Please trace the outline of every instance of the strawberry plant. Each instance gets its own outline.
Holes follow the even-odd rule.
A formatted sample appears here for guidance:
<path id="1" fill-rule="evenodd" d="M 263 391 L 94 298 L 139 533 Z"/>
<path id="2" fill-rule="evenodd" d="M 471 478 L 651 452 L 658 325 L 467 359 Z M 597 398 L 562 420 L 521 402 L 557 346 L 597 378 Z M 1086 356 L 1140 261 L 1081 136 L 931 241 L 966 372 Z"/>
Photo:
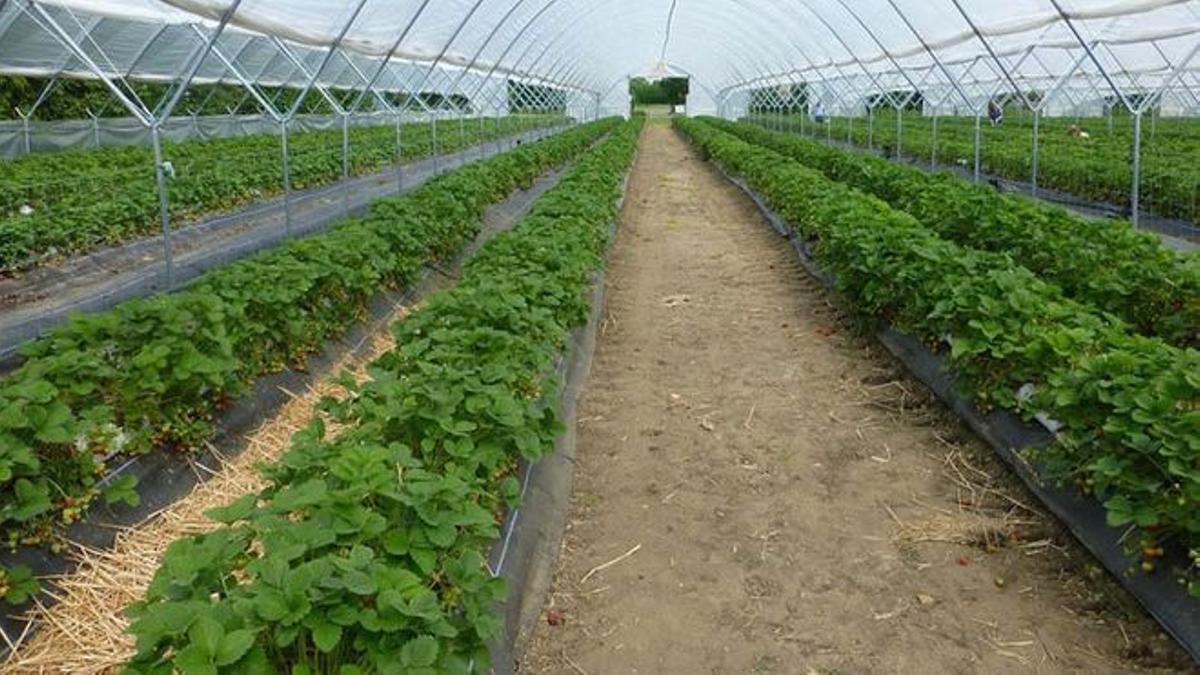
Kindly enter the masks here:
<path id="1" fill-rule="evenodd" d="M 1143 334 L 1161 337 L 1180 346 L 1200 346 L 1200 257 L 1172 252 L 1155 235 L 1135 230 L 1127 221 L 1092 219 L 1074 215 L 1064 209 L 1018 195 L 1008 195 L 960 179 L 948 173 L 933 174 L 875 156 L 844 151 L 794 135 L 769 131 L 749 124 L 706 118 L 706 121 L 749 142 L 769 148 L 824 173 L 828 177 L 871 194 L 908 213 L 938 235 L 968 247 L 1013 255 L 1020 264 L 1061 288 L 1070 297 L 1089 304 L 1097 310 L 1117 314 Z"/>
<path id="2" fill-rule="evenodd" d="M 0 162 L 0 275 L 157 233 L 160 226 L 152 149 L 134 146 L 31 155 L 9 162 Z M 282 193 L 281 149 L 279 135 L 269 133 L 227 138 L 164 142 L 164 156 L 173 163 L 177 174 L 169 183 L 171 216 L 177 223 Z M 289 133 L 292 182 L 297 190 L 339 181 L 342 170 L 342 137 L 340 129 Z M 351 176 L 381 170 L 396 160 L 394 124 L 350 127 Z M 428 123 L 406 123 L 402 130 L 404 161 L 430 156 L 434 150 L 432 128 Z M 501 118 L 483 126 L 485 140 L 511 134 L 528 127 L 529 119 Z M 437 151 L 454 152 L 474 140 L 454 133 L 439 135 Z M 563 118 L 544 116 L 532 118 L 539 127 L 560 124 Z"/>
<path id="3" fill-rule="evenodd" d="M 286 243 L 281 247 L 214 270 L 182 292 L 131 301 L 99 314 L 76 316 L 24 350 L 25 363 L 0 381 L 0 543 L 10 548 L 46 544 L 61 548 L 60 528 L 80 518 L 98 497 L 128 500 L 128 489 L 102 495 L 97 483 L 119 459 L 153 451 L 187 452 L 213 437 L 215 418 L 258 377 L 302 363 L 329 339 L 365 315 L 371 296 L 384 288 L 404 286 L 425 265 L 455 252 L 481 229 L 484 208 L 583 150 L 617 124 L 611 119 L 592 123 L 439 177 L 407 195 L 379 200 L 365 218 L 346 221 L 324 235 Z"/>
<path id="4" fill-rule="evenodd" d="M 399 345 L 370 364 L 371 380 L 324 406 L 346 430 L 330 439 L 319 417 L 295 436 L 289 450 L 264 472 L 270 485 L 209 514 L 223 525 L 209 534 L 179 540 L 170 546 L 144 600 L 128 609 L 139 650 L 126 669 L 130 673 L 485 673 L 489 662 L 486 642 L 501 632 L 495 604 L 505 597 L 505 584 L 488 571 L 484 553 L 499 535 L 498 518 L 516 503 L 518 458 L 535 461 L 551 449 L 559 432 L 554 364 L 572 329 L 587 319 L 586 291 L 606 245 L 624 170 L 632 160 L 639 125 L 627 124 L 585 155 L 515 228 L 487 243 L 465 268 L 461 282 L 392 326 Z"/>
<path id="5" fill-rule="evenodd" d="M 837 277 L 837 285 L 865 317 L 885 321 L 924 340 L 935 351 L 947 353 L 961 387 L 984 410 L 997 406 L 1029 416 L 1042 412 L 1063 424 L 1055 442 L 1034 453 L 1044 479 L 1078 485 L 1104 503 L 1111 525 L 1137 525 L 1142 535 L 1128 540 L 1143 553 L 1143 569 L 1152 569 L 1164 543 L 1173 542 L 1185 550 L 1200 551 L 1200 523 L 1196 503 L 1200 490 L 1200 353 L 1137 334 L 1122 320 L 1064 296 L 1060 289 L 1020 266 L 1007 255 L 968 248 L 942 238 L 913 217 L 766 148 L 748 143 L 705 120 L 677 120 L 676 125 L 710 156 L 758 190 L 810 246 L 823 268 Z M 1194 567 L 1184 571 L 1194 592 L 1200 592 Z M 1028 384 L 1035 389 L 1032 398 L 1017 395 Z"/>
<path id="6" fill-rule="evenodd" d="M 1123 206 L 1130 203 L 1132 131 L 1129 116 L 1119 115 L 1111 131 L 1107 119 L 1043 116 L 1040 122 L 1039 184 L 1085 199 Z M 1153 130 L 1147 118 L 1143 123 L 1141 186 L 1141 208 L 1149 213 L 1200 223 L 1200 170 L 1193 159 L 1200 153 L 1200 138 L 1194 118 L 1157 119 Z M 933 118 L 912 111 L 903 114 L 901 142 L 897 144 L 895 115 L 878 111 L 871 131 L 866 119 L 832 118 L 829 130 L 806 125 L 805 131 L 821 138 L 847 139 L 859 147 L 867 147 L 869 133 L 872 145 L 894 158 L 898 147 L 904 156 L 927 163 L 935 151 L 940 163 L 970 165 L 974 155 L 974 117 L 938 116 L 936 136 L 933 131 Z M 1003 125 L 994 127 L 984 121 L 981 130 L 981 168 L 984 173 L 1018 181 L 1029 181 L 1031 174 L 1032 117 L 1027 115 L 1007 115 Z M 1072 123 L 1090 131 L 1090 138 L 1079 138 L 1066 133 Z M 787 119 L 782 123 L 798 131 L 800 120 Z M 779 123 L 777 117 L 753 118 L 764 122 Z"/>

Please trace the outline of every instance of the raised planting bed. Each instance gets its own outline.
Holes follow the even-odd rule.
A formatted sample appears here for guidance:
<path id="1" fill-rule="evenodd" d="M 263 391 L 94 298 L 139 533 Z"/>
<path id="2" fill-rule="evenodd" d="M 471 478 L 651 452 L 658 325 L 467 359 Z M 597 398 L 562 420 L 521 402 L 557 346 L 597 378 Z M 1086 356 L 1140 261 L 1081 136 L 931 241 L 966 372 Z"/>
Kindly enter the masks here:
<path id="1" fill-rule="evenodd" d="M 1063 209 L 1020 196 L 999 194 L 989 187 L 966 182 L 947 173 L 932 174 L 871 155 L 841 150 L 790 134 L 770 131 L 751 124 L 705 118 L 706 122 L 751 143 L 774 150 L 835 180 L 867 193 L 912 216 L 940 236 L 967 247 L 1012 255 L 1016 262 L 1061 288 L 1067 296 L 1092 306 L 1095 311 L 1117 314 L 1141 334 L 1160 337 L 1178 346 L 1194 347 L 1200 344 L 1200 255 L 1174 253 L 1152 234 L 1134 230 L 1128 221 L 1082 218 Z"/>
<path id="2" fill-rule="evenodd" d="M 161 228 L 153 153 L 149 147 L 133 146 L 32 155 L 0 164 L 0 274 L 12 274 L 21 270 L 155 233 Z M 169 181 L 169 203 L 172 220 L 193 220 L 213 211 L 228 209 L 284 192 L 282 148 L 279 134 L 257 134 L 246 136 L 164 143 L 164 158 L 172 164 L 174 175 Z M 338 181 L 346 170 L 351 177 L 371 173 L 396 162 L 431 156 L 435 149 L 433 123 L 406 123 L 398 130 L 394 123 L 350 127 L 347 166 L 343 166 L 341 129 L 288 134 L 292 187 L 301 190 Z M 437 152 L 451 152 L 477 142 L 506 136 L 528 128 L 531 118 L 503 118 L 493 120 L 468 136 L 442 122 L 436 144 Z M 559 116 L 533 117 L 535 124 L 549 126 L 563 122 Z"/>
<path id="3" fill-rule="evenodd" d="M 8 551 L 29 547 L 64 548 L 62 530 L 83 517 L 94 502 L 135 502 L 139 499 L 132 476 L 111 477 L 112 470 L 149 451 L 185 455 L 205 446 L 216 431 L 215 420 L 260 377 L 292 367 L 299 368 L 329 340 L 365 316 L 377 292 L 408 287 L 425 265 L 454 254 L 479 231 L 484 208 L 582 151 L 618 124 L 612 119 L 592 123 L 442 176 L 408 195 L 376 201 L 367 217 L 349 220 L 326 234 L 299 241 L 216 270 L 183 292 L 127 302 L 105 313 L 76 317 L 25 349 L 26 363 L 0 381 L 0 521 Z M 0 578 L 0 586 L 10 602 L 20 604 L 34 587 L 27 570 L 13 569 Z"/>
<path id="4" fill-rule="evenodd" d="M 586 322 L 591 311 L 588 290 L 607 244 L 624 173 L 633 157 L 639 125 L 629 122 L 584 156 L 518 226 L 485 245 L 466 267 L 461 282 L 393 326 L 399 346 L 373 362 L 371 380 L 326 407 L 346 429 L 330 439 L 318 420 L 297 435 L 290 450 L 265 474 L 272 485 L 212 513 L 225 526 L 172 544 L 144 602 L 130 609 L 140 650 L 128 669 L 134 673 L 220 668 L 232 672 L 484 672 L 489 666 L 488 641 L 501 635 L 503 626 L 495 604 L 506 596 L 506 586 L 486 565 L 487 552 L 499 538 L 504 514 L 516 506 L 521 490 L 519 458 L 534 462 L 550 451 L 561 432 L 556 365 L 574 329 Z"/>

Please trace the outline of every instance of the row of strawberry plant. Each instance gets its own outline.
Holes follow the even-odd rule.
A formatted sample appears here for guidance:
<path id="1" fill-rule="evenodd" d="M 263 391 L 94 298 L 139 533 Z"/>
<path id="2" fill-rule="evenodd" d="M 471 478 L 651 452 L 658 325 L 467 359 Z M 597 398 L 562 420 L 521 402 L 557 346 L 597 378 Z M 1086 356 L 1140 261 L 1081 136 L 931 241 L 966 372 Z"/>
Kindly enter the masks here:
<path id="1" fill-rule="evenodd" d="M 869 193 L 910 214 L 941 236 L 966 246 L 1014 255 L 1020 264 L 1062 288 L 1068 296 L 1121 316 L 1145 335 L 1158 336 L 1180 346 L 1200 345 L 1200 256 L 1176 253 L 1166 248 L 1154 234 L 1134 230 L 1128 222 L 1080 217 L 1062 208 L 1017 195 L 1006 195 L 946 173 L 930 173 L 871 155 L 845 151 L 790 134 L 770 131 L 754 125 L 710 118 L 706 121 L 751 143 L 767 147 L 824 173 L 830 178 Z"/>
<path id="2" fill-rule="evenodd" d="M 137 146 L 36 155 L 0 164 L 0 274 L 155 233 L 159 227 L 153 156 L 149 148 Z M 172 218 L 187 220 L 283 192 L 280 135 L 257 134 L 248 136 L 164 143 L 164 155 L 174 165 L 175 177 L 169 181 L 169 201 Z M 339 180 L 342 170 L 342 134 L 340 129 L 297 133 L 288 136 L 292 184 L 298 190 Z M 396 160 L 396 130 L 394 124 L 350 127 L 350 175 L 361 175 L 383 168 Z M 529 127 L 529 119 L 501 118 L 481 126 L 472 124 L 461 134 L 456 124 L 439 124 L 437 151 L 450 153 L 477 141 L 481 133 L 487 139 L 511 134 Z M 401 131 L 404 162 L 428 156 L 435 150 L 431 123 L 409 123 Z M 532 122 L 543 126 L 563 121 L 555 117 L 537 117 Z"/>
<path id="3" fill-rule="evenodd" d="M 371 297 L 383 288 L 404 286 L 426 264 L 451 254 L 479 231 L 484 208 L 583 150 L 617 123 L 611 119 L 592 123 L 441 176 L 408 195 L 377 200 L 366 217 L 345 222 L 324 235 L 296 241 L 211 272 L 183 292 L 126 302 L 104 313 L 76 316 L 24 350 L 24 364 L 0 381 L 0 523 L 5 547 L 45 545 L 62 548 L 61 527 L 79 519 L 100 493 L 96 483 L 118 459 L 156 450 L 185 451 L 205 443 L 214 434 L 214 418 L 258 377 L 302 362 L 348 325 L 364 317 Z M 28 587 L 27 571 L 0 582 L 10 601 L 21 601 Z M 109 498 L 137 498 L 128 482 L 117 481 L 109 486 Z"/>
<path id="4" fill-rule="evenodd" d="M 504 581 L 491 575 L 484 555 L 499 536 L 499 522 L 519 499 L 518 460 L 536 461 L 551 449 L 562 428 L 557 416 L 558 388 L 554 368 L 573 328 L 585 322 L 590 308 L 586 293 L 606 246 L 624 173 L 633 158 L 639 124 L 628 123 L 583 157 L 513 230 L 486 244 L 464 270 L 462 281 L 392 327 L 399 346 L 372 363 L 370 381 L 360 386 L 347 382 L 351 394 L 324 406 L 346 430 L 331 439 L 318 419 L 297 434 L 285 456 L 264 471 L 271 485 L 210 513 L 223 527 L 172 543 L 143 601 L 129 609 L 138 649 L 127 673 L 467 673 L 488 671 L 487 642 L 502 630 L 495 604 L 506 596 Z"/>
<path id="5" fill-rule="evenodd" d="M 1124 206 L 1129 205 L 1132 179 L 1132 135 L 1126 130 L 1111 134 L 1102 130 L 1107 124 L 1102 119 L 1042 118 L 1039 136 L 1039 184 L 1084 199 Z M 1200 142 L 1200 122 L 1194 119 L 1178 119 L 1169 133 L 1161 120 L 1160 135 L 1153 135 L 1144 124 L 1140 186 L 1142 210 L 1162 216 L 1200 222 L 1200 169 L 1192 159 Z M 970 167 L 974 154 L 974 119 L 969 117 L 939 116 L 935 135 L 931 116 L 909 112 L 903 116 L 899 146 L 903 155 L 927 163 L 935 151 L 940 162 Z M 985 118 L 981 130 L 981 169 L 985 173 L 1017 181 L 1029 181 L 1032 171 L 1032 132 L 1029 124 L 1015 124 L 1016 118 L 1006 118 L 1003 125 L 992 127 Z M 864 118 L 832 118 L 828 123 L 831 128 L 806 122 L 803 129 L 811 135 L 839 140 L 850 138 L 855 145 L 877 147 L 894 156 L 898 145 L 894 113 L 877 114 L 873 126 Z M 1090 131 L 1089 139 L 1068 135 L 1066 127 L 1077 122 Z M 798 118 L 783 120 L 799 131 Z M 1127 128 L 1129 118 L 1121 118 L 1121 125 Z"/>
<path id="6" fill-rule="evenodd" d="M 1123 322 L 1063 296 L 1060 289 L 1012 262 L 1006 255 L 969 249 L 941 238 L 909 215 L 766 148 L 750 144 L 704 121 L 680 120 L 678 126 L 729 171 L 746 179 L 810 245 L 820 264 L 837 278 L 837 286 L 863 314 L 922 338 L 934 351 L 946 351 L 961 385 L 984 411 L 997 406 L 1029 416 L 1042 411 L 1063 424 L 1055 442 L 1037 453 L 1046 479 L 1075 484 L 1103 501 L 1111 524 L 1139 526 L 1145 567 L 1152 568 L 1164 542 L 1174 540 L 1190 550 L 1195 564 L 1200 544 L 1200 350 L 1176 348 L 1160 340 L 1132 334 Z M 1030 398 L 1019 393 L 1028 383 L 1035 388 Z M 1200 590 L 1191 574 L 1193 593 Z"/>

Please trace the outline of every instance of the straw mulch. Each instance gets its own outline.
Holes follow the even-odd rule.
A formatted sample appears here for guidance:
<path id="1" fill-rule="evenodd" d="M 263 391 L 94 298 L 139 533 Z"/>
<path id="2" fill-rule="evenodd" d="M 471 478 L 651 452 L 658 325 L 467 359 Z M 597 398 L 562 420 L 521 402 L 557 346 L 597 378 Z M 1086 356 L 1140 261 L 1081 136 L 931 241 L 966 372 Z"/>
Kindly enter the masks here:
<path id="1" fill-rule="evenodd" d="M 142 597 L 168 545 L 177 539 L 211 530 L 215 524 L 203 515 L 208 510 L 266 486 L 255 467 L 278 457 L 288 448 L 290 438 L 317 414 L 316 405 L 323 396 L 337 396 L 345 391 L 331 380 L 347 369 L 360 381 L 366 377 L 365 365 L 395 345 L 387 326 L 404 315 L 405 308 L 398 308 L 369 340 L 369 345 L 336 363 L 327 376 L 301 394 L 287 393 L 292 397 L 275 415 L 247 436 L 244 452 L 224 459 L 219 467 L 206 467 L 193 463 L 193 469 L 207 476 L 188 496 L 119 534 L 112 550 L 98 550 L 78 547 L 72 552 L 79 566 L 71 573 L 53 580 L 53 605 L 40 604 L 29 612 L 36 630 L 20 638 L 0 670 L 7 673 L 60 673 L 83 674 L 116 672 L 135 652 L 134 639 L 124 632 L 128 624 L 122 609 Z M 329 424 L 329 434 L 337 434 L 336 425 Z"/>

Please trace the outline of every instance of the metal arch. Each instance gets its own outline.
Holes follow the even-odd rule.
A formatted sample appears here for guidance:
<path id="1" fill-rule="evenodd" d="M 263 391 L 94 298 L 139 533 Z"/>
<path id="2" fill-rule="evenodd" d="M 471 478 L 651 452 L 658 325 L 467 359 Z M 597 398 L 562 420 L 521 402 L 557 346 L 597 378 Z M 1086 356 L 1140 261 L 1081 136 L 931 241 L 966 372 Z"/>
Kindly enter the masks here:
<path id="1" fill-rule="evenodd" d="M 798 60 L 810 67 L 815 66 L 813 59 L 800 47 L 800 43 L 790 40 L 787 29 L 781 35 L 778 25 L 765 13 L 757 13 L 749 12 L 748 17 L 752 25 L 745 21 L 730 24 L 738 29 L 758 30 L 771 35 L 774 39 L 777 47 L 791 52 L 778 61 L 785 64 Z M 753 67 L 755 73 L 767 72 L 769 63 L 761 62 Z M 755 36 L 752 32 L 742 37 L 743 41 L 749 44 L 755 44 Z M 719 20 L 723 18 L 713 13 L 702 13 L 705 20 Z M 806 27 L 804 23 L 794 23 L 790 24 L 795 30 L 803 32 Z M 786 21 L 791 17 L 785 12 L 778 17 Z M 746 6 L 741 2 L 734 1 L 740 7 Z"/>
<path id="2" fill-rule="evenodd" d="M 0 38 L 4 37 L 18 16 L 22 14 L 20 8 L 12 9 L 6 15 L 4 11 L 8 6 L 9 0 L 0 0 Z"/>
<path id="3" fill-rule="evenodd" d="M 832 35 L 845 52 L 849 60 L 847 64 L 851 62 L 857 65 L 874 83 L 874 78 L 861 61 L 854 57 L 854 52 L 840 33 L 827 21 L 823 15 L 805 2 L 801 0 L 800 5 L 808 13 L 824 26 L 829 35 Z M 727 89 L 749 84 L 758 81 L 763 81 L 781 75 L 785 76 L 798 71 L 794 70 L 781 73 L 769 73 L 746 81 L 733 83 Z M 833 54 L 824 48 L 824 44 L 819 41 L 814 41 L 826 55 L 829 62 L 827 66 L 835 69 L 843 77 L 847 76 L 841 71 L 841 65 Z M 809 59 L 812 70 L 821 68 L 816 63 Z"/>
<path id="4" fill-rule="evenodd" d="M 374 86 L 394 55 L 424 12 L 431 0 L 422 0 L 422 3 L 384 56 L 375 72 L 370 79 L 367 85 L 368 89 Z M 360 106 L 367 90 L 363 90 L 352 103 L 351 109 L 355 110 Z"/>
<path id="5" fill-rule="evenodd" d="M 245 41 L 229 58 L 232 63 L 238 66 L 238 70 L 244 70 L 240 65 L 239 61 L 243 56 L 248 48 L 255 43 L 255 36 L 249 35 Z M 257 82 L 253 83 L 257 86 Z"/>
<path id="6" fill-rule="evenodd" d="M 666 62 L 666 55 L 671 37 L 672 30 L 672 26 L 677 8 L 678 0 L 670 0 L 670 4 L 666 21 L 666 25 L 664 31 L 664 36 L 661 47 L 659 62 Z"/>
<path id="7" fill-rule="evenodd" d="M 381 92 L 374 88 L 374 84 L 354 61 L 351 56 L 343 52 L 339 52 L 340 56 L 346 61 L 347 67 L 362 83 L 362 87 L 358 89 L 358 93 L 352 101 L 350 106 L 344 106 L 347 115 L 357 113 L 358 108 L 365 99 L 367 94 L 371 94 L 383 108 L 385 112 L 392 112 L 391 106 Z M 347 85 L 352 92 L 357 88 L 352 85 Z"/>
<path id="8" fill-rule="evenodd" d="M 839 32 L 826 20 L 822 14 L 814 9 L 804 0 L 800 0 L 800 6 L 820 22 L 842 47 L 846 54 L 880 92 L 884 92 L 883 88 L 879 83 L 875 76 L 865 65 L 861 60 L 854 58 L 854 52 Z M 768 74 L 755 79 L 731 85 L 730 89 L 751 84 L 757 81 L 763 81 L 779 75 L 777 74 Z M 828 54 L 830 61 L 829 66 L 836 70 L 842 77 L 848 79 L 836 59 L 831 53 Z"/>
<path id="9" fill-rule="evenodd" d="M 785 73 L 768 74 L 758 79 L 764 83 L 775 77 L 782 77 L 789 78 L 793 75 L 799 75 L 808 70 L 815 70 L 821 78 L 820 82 L 830 82 L 839 78 L 849 83 L 853 82 L 853 78 L 843 71 L 842 67 L 831 52 L 827 51 L 820 41 L 814 43 L 824 52 L 827 62 L 824 66 L 818 65 L 812 59 L 808 59 L 810 63 L 808 67 L 800 69 L 794 69 Z M 871 82 L 875 84 L 877 90 L 881 88 L 870 73 L 860 64 L 861 68 Z M 832 68 L 836 73 L 835 77 L 831 78 L 823 72 L 824 68 Z M 816 11 L 804 4 L 805 9 L 816 17 Z M 836 33 L 827 26 L 831 33 L 837 37 Z M 849 48 L 839 39 L 845 49 Z M 818 21 L 823 23 L 819 16 Z"/>
<path id="10" fill-rule="evenodd" d="M 332 58 L 333 53 L 339 46 L 352 25 L 356 21 L 367 1 L 368 0 L 359 0 L 353 12 L 325 53 L 320 64 L 302 89 L 291 107 L 286 113 L 285 118 L 290 121 L 294 116 Z M 274 42 L 282 50 L 287 51 L 282 42 L 277 38 L 273 37 Z M 332 104 L 333 103 L 327 92 L 322 92 Z M 302 71 L 306 72 L 302 65 L 298 63 Z M 340 109 L 339 105 L 334 105 L 335 109 Z M 294 61 L 294 55 L 289 55 Z"/>
<path id="11" fill-rule="evenodd" d="M 764 15 L 751 14 L 751 20 L 762 18 L 764 22 L 757 22 L 758 29 L 773 34 L 778 44 L 790 49 L 792 53 L 783 59 L 782 63 L 795 66 L 790 62 L 798 60 L 794 58 L 798 55 L 806 67 L 815 67 L 816 63 L 812 58 L 800 45 L 799 41 L 794 43 L 787 39 L 786 31 L 782 36 L 775 32 L 776 25 Z M 755 72 L 759 74 L 769 72 L 768 65 L 764 62 L 755 67 Z M 794 23 L 793 27 L 802 32 L 806 27 L 804 23 Z M 752 33 L 742 38 L 752 44 L 755 37 Z M 786 12 L 781 15 L 784 20 L 790 18 Z M 743 24 L 738 22 L 737 26 L 741 28 Z"/>
<path id="12" fill-rule="evenodd" d="M 1114 81 L 1091 49 L 1084 41 L 1078 30 L 1063 10 L 1057 0 L 1049 0 L 1051 4 L 1077 41 L 1088 57 L 1096 67 L 1115 95 L 1126 107 L 1130 113 L 1135 113 L 1134 108 Z"/>
<path id="13" fill-rule="evenodd" d="M 318 82 L 319 71 L 311 72 L 307 66 L 284 42 L 277 37 L 271 36 L 271 40 L 288 61 L 292 63 L 294 71 L 298 71 L 303 76 L 307 78 L 307 84 L 298 93 L 296 99 L 285 114 L 285 119 L 289 120 L 293 119 L 310 92 L 315 88 L 320 95 L 331 107 L 337 113 L 343 112 L 341 104 L 332 96 L 324 85 Z M 332 54 L 332 50 L 324 55 L 322 62 L 322 69 L 328 62 Z"/>
<path id="14" fill-rule="evenodd" d="M 915 89 L 921 89 L 907 74 L 907 69 L 899 64 L 894 57 L 862 19 L 841 0 L 835 0 L 858 24 L 881 50 L 881 56 L 889 60 L 895 68 L 895 72 L 901 75 Z M 829 30 L 853 61 L 858 65 L 881 92 L 883 88 L 872 74 L 859 59 L 854 58 L 854 52 L 838 32 L 824 19 L 823 15 L 806 3 L 802 3 L 805 9 Z M 926 52 L 938 62 L 932 51 L 912 26 L 905 15 L 893 3 L 893 8 L 918 39 Z M 831 63 L 827 64 L 837 70 L 840 76 L 849 82 L 850 78 L 841 69 L 840 65 L 832 54 L 827 54 Z M 738 83 L 728 88 L 753 84 L 756 80 Z M 760 80 L 791 73 L 778 73 L 768 75 Z M 821 67 L 814 64 L 812 69 L 819 71 Z M 954 79 L 947 73 L 947 77 L 953 85 Z M 798 74 L 803 70 L 791 72 Z"/>
<path id="15" fill-rule="evenodd" d="M 529 18 L 513 38 L 508 43 L 497 58 L 495 59 L 480 85 L 472 95 L 472 99 L 481 91 L 483 87 L 496 71 L 509 52 L 524 35 L 527 30 L 547 11 L 561 0 L 548 0 L 548 2 Z"/>
<path id="16" fill-rule="evenodd" d="M 742 78 L 740 67 L 754 73 L 761 72 L 763 67 L 755 61 L 749 53 L 732 48 L 730 43 L 722 42 L 720 49 L 725 56 L 724 61 L 718 66 L 707 64 L 708 70 L 725 68 L 724 77 Z M 704 23 L 720 20 L 709 14 L 702 14 L 701 19 Z M 668 61 L 674 68 L 680 68 L 679 64 L 672 61 Z M 735 24 L 737 30 L 742 30 L 742 24 Z M 622 77 L 628 76 L 626 72 Z"/>
<path id="17" fill-rule="evenodd" d="M 248 80 L 232 60 L 226 57 L 218 45 L 214 44 L 211 51 L 218 58 L 262 108 L 277 122 L 282 121 L 281 115 L 261 94 L 255 85 Z M 202 30 L 195 24 L 189 24 L 193 31 L 203 40 L 205 36 Z"/>
<path id="18" fill-rule="evenodd" d="M 68 50 L 55 69 L 55 74 L 41 90 L 38 96 L 28 111 L 25 111 L 22 117 L 31 117 L 49 96 L 58 84 L 60 78 L 75 56 Z M 103 22 L 103 17 L 92 16 L 85 27 L 76 20 L 75 22 L 81 29 L 80 35 L 74 39 L 77 43 L 82 41 Z M 105 59 L 111 66 L 111 60 Z M 133 98 L 137 98 L 135 93 Z"/>
<path id="19" fill-rule="evenodd" d="M 451 85 L 451 89 L 455 89 L 466 73 L 474 67 L 480 56 L 500 30 L 514 14 L 527 0 L 515 0 L 499 21 L 497 21 L 474 53 L 468 64 L 459 73 Z"/>
<path id="20" fill-rule="evenodd" d="M 969 108 L 971 104 L 969 99 L 959 85 L 956 79 L 951 76 L 948 70 L 937 55 L 929 46 L 925 39 L 915 27 L 907 16 L 899 7 L 895 0 L 886 0 L 919 43 L 922 48 L 946 78 L 948 83 L 963 100 L 965 105 Z"/>
<path id="21" fill-rule="evenodd" d="M 207 57 L 216 41 L 224 31 L 236 12 L 242 0 L 233 0 L 223 13 L 217 26 L 207 40 L 203 41 L 203 47 L 193 58 L 185 70 L 182 78 L 177 83 L 173 92 L 163 105 L 156 111 L 157 117 L 156 124 L 169 118 L 204 61 Z"/>
<path id="22" fill-rule="evenodd" d="M 995 52 L 990 43 L 986 40 L 974 21 L 965 11 L 959 0 L 949 0 L 967 23 L 971 30 L 983 46 L 992 60 L 1000 70 L 1003 76 L 1013 88 L 1015 94 L 1021 97 L 1024 102 L 1028 105 L 1028 100 L 1022 93 L 1011 74 Z M 1053 4 L 1056 0 L 1050 0 Z"/>
<path id="23" fill-rule="evenodd" d="M 845 0 L 833 0 L 848 13 L 880 49 L 883 54 L 892 64 L 907 82 L 913 87 L 914 91 L 918 91 L 917 85 L 907 74 L 906 70 L 900 66 L 894 57 L 878 37 L 863 20 L 857 13 L 850 9 Z"/>
<path id="24" fill-rule="evenodd" d="M 1158 88 L 1149 96 L 1143 101 L 1142 110 L 1148 109 L 1155 102 L 1161 100 L 1164 93 L 1174 80 L 1178 79 L 1200 50 L 1200 42 L 1197 42 L 1188 54 L 1176 64 L 1172 64 L 1169 71 Z"/>
<path id="25" fill-rule="evenodd" d="M 798 43 L 795 48 L 800 52 L 807 64 L 804 68 L 794 68 L 790 71 L 781 74 L 784 76 L 788 76 L 802 73 L 808 70 L 814 70 L 818 72 L 822 78 L 826 77 L 822 70 L 827 67 L 833 67 L 841 77 L 845 77 L 832 54 L 825 47 L 822 41 L 813 40 L 815 45 L 823 52 L 828 63 L 824 65 L 820 64 L 800 48 Z"/>
<path id="26" fill-rule="evenodd" d="M 529 73 L 533 71 L 552 46 L 571 28 L 584 19 L 600 6 L 593 4 L 582 12 L 573 15 L 558 33 L 552 33 L 550 40 L 546 41 L 543 48 L 525 70 Z M 520 65 L 529 54 L 537 42 L 531 40 L 516 60 L 511 68 L 518 69 Z M 540 20 L 543 13 L 539 13 L 534 19 Z M 514 45 L 520 36 L 513 40 Z M 557 4 L 556 0 L 549 4 Z M 566 7 L 570 7 L 569 3 Z"/>
<path id="27" fill-rule="evenodd" d="M 845 50 L 848 56 L 850 56 L 880 93 L 891 99 L 890 93 L 886 92 L 875 76 L 866 66 L 862 61 L 854 57 L 854 52 L 846 41 L 838 31 L 818 12 L 810 6 L 806 0 L 799 0 L 800 5 L 823 25 L 824 25 Z M 841 73 L 841 67 L 835 63 L 831 65 Z"/>
<path id="28" fill-rule="evenodd" d="M 131 100 L 95 62 L 81 48 L 52 16 L 37 2 L 30 0 L 24 6 L 16 5 L 17 9 L 30 18 L 65 48 L 76 56 L 92 74 L 97 76 L 125 108 L 146 127 L 151 127 L 154 123 L 153 113 L 138 99 Z M 29 12 L 36 12 L 36 16 Z"/>
<path id="29" fill-rule="evenodd" d="M 168 28 L 169 25 L 164 23 L 158 30 L 154 31 L 150 37 L 135 54 L 135 57 L 130 61 L 130 65 L 125 74 L 126 79 L 131 77 L 140 61 L 146 54 L 150 48 Z"/>
<path id="30" fill-rule="evenodd" d="M 566 23 L 557 24 L 558 27 L 551 32 L 551 38 L 543 49 L 541 54 L 535 59 L 534 64 L 538 63 L 546 52 L 576 25 L 584 20 L 596 10 L 602 7 L 598 4 L 593 4 L 583 11 L 570 17 Z M 529 52 L 537 43 L 532 40 L 516 63 L 520 63 Z M 728 58 L 735 56 L 747 58 L 739 52 L 725 50 Z M 711 14 L 706 13 L 702 15 L 707 19 L 712 18 Z"/>
<path id="31" fill-rule="evenodd" d="M 420 83 L 419 82 L 416 92 L 419 99 L 420 93 L 425 86 L 433 72 L 454 42 L 485 0 L 476 0 L 470 10 L 456 28 L 453 33 L 443 46 L 436 58 L 434 58 Z"/>

